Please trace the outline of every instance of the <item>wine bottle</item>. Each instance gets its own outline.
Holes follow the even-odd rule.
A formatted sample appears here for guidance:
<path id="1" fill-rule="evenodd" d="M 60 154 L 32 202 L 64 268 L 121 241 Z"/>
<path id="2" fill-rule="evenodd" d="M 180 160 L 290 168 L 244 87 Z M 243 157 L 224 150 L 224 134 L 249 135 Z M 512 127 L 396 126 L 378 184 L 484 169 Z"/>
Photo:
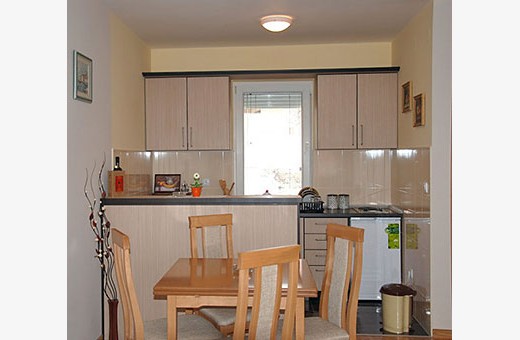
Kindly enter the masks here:
<path id="1" fill-rule="evenodd" d="M 123 170 L 120 165 L 120 158 L 121 157 L 117 156 L 115 158 L 115 165 L 113 171 L 121 171 Z"/>

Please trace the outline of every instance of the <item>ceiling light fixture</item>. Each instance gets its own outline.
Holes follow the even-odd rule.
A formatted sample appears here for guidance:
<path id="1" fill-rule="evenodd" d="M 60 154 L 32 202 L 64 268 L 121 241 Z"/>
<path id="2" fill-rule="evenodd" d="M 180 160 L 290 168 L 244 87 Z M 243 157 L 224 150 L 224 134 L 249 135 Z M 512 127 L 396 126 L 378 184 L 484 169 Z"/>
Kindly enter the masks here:
<path id="1" fill-rule="evenodd" d="M 262 17 L 260 21 L 261 25 L 267 30 L 273 32 L 279 32 L 283 31 L 289 27 L 292 23 L 293 18 L 291 16 L 283 15 L 270 15 L 268 16 Z"/>

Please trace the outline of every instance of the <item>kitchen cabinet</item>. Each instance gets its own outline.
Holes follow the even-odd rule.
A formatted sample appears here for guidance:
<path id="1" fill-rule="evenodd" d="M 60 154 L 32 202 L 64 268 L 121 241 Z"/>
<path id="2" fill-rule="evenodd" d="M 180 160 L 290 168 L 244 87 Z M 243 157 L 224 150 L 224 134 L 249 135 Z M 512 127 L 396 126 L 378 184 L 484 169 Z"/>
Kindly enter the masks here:
<path id="1" fill-rule="evenodd" d="M 146 97 L 145 101 L 146 111 L 146 150 L 230 150 L 230 132 L 229 79 L 229 77 L 177 77 L 175 78 L 145 78 Z"/>
<path id="2" fill-rule="evenodd" d="M 322 283 L 325 271 L 326 249 L 326 225 L 329 223 L 333 223 L 347 225 L 348 218 L 302 218 L 303 232 L 303 256 L 307 261 L 312 274 L 316 282 L 317 287 L 321 292 Z"/>
<path id="3" fill-rule="evenodd" d="M 357 145 L 356 141 L 357 137 L 357 100 L 356 96 L 357 74 L 342 74 L 340 75 L 317 75 L 317 100 L 318 112 L 316 124 L 317 124 L 317 149 L 356 149 Z"/>
<path id="4" fill-rule="evenodd" d="M 187 123 L 186 78 L 150 78 L 145 80 L 145 102 L 146 124 L 146 150 L 187 150 L 186 133 Z"/>
<path id="5" fill-rule="evenodd" d="M 364 149 L 397 148 L 397 73 L 371 74 L 356 74 L 317 75 L 317 103 L 318 107 L 317 120 L 317 149 Z"/>
<path id="6" fill-rule="evenodd" d="M 358 149 L 397 148 L 397 100 L 398 96 L 397 85 L 397 73 L 385 73 L 383 74 L 359 74 L 357 81 L 358 113 Z"/>

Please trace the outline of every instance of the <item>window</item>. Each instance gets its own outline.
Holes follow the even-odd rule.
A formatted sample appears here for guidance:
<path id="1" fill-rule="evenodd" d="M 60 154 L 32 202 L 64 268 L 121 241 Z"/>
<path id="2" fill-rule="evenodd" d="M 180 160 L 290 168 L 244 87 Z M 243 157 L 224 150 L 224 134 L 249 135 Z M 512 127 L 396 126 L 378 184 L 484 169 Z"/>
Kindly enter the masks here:
<path id="1" fill-rule="evenodd" d="M 312 81 L 284 81 L 282 82 L 243 82 L 235 84 L 235 148 L 237 153 L 236 170 L 236 189 L 238 194 L 255 195 L 263 194 L 267 189 L 271 194 L 286 195 L 296 195 L 303 186 L 310 185 L 310 133 Z"/>

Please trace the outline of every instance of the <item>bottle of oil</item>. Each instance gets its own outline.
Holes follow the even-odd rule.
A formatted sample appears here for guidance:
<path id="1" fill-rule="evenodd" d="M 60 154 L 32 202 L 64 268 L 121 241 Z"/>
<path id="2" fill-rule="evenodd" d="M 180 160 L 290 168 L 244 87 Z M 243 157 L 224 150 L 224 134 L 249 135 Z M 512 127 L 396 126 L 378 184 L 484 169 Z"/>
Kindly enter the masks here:
<path id="1" fill-rule="evenodd" d="M 113 171 L 121 171 L 123 170 L 120 165 L 120 158 L 121 157 L 117 156 L 115 158 L 115 165 Z"/>
<path id="2" fill-rule="evenodd" d="M 119 193 L 123 193 L 124 191 L 124 175 L 123 170 L 120 165 L 120 157 L 116 156 L 115 159 L 115 163 L 113 171 L 118 172 L 120 172 L 118 174 L 114 176 L 115 180 L 115 192 Z"/>

